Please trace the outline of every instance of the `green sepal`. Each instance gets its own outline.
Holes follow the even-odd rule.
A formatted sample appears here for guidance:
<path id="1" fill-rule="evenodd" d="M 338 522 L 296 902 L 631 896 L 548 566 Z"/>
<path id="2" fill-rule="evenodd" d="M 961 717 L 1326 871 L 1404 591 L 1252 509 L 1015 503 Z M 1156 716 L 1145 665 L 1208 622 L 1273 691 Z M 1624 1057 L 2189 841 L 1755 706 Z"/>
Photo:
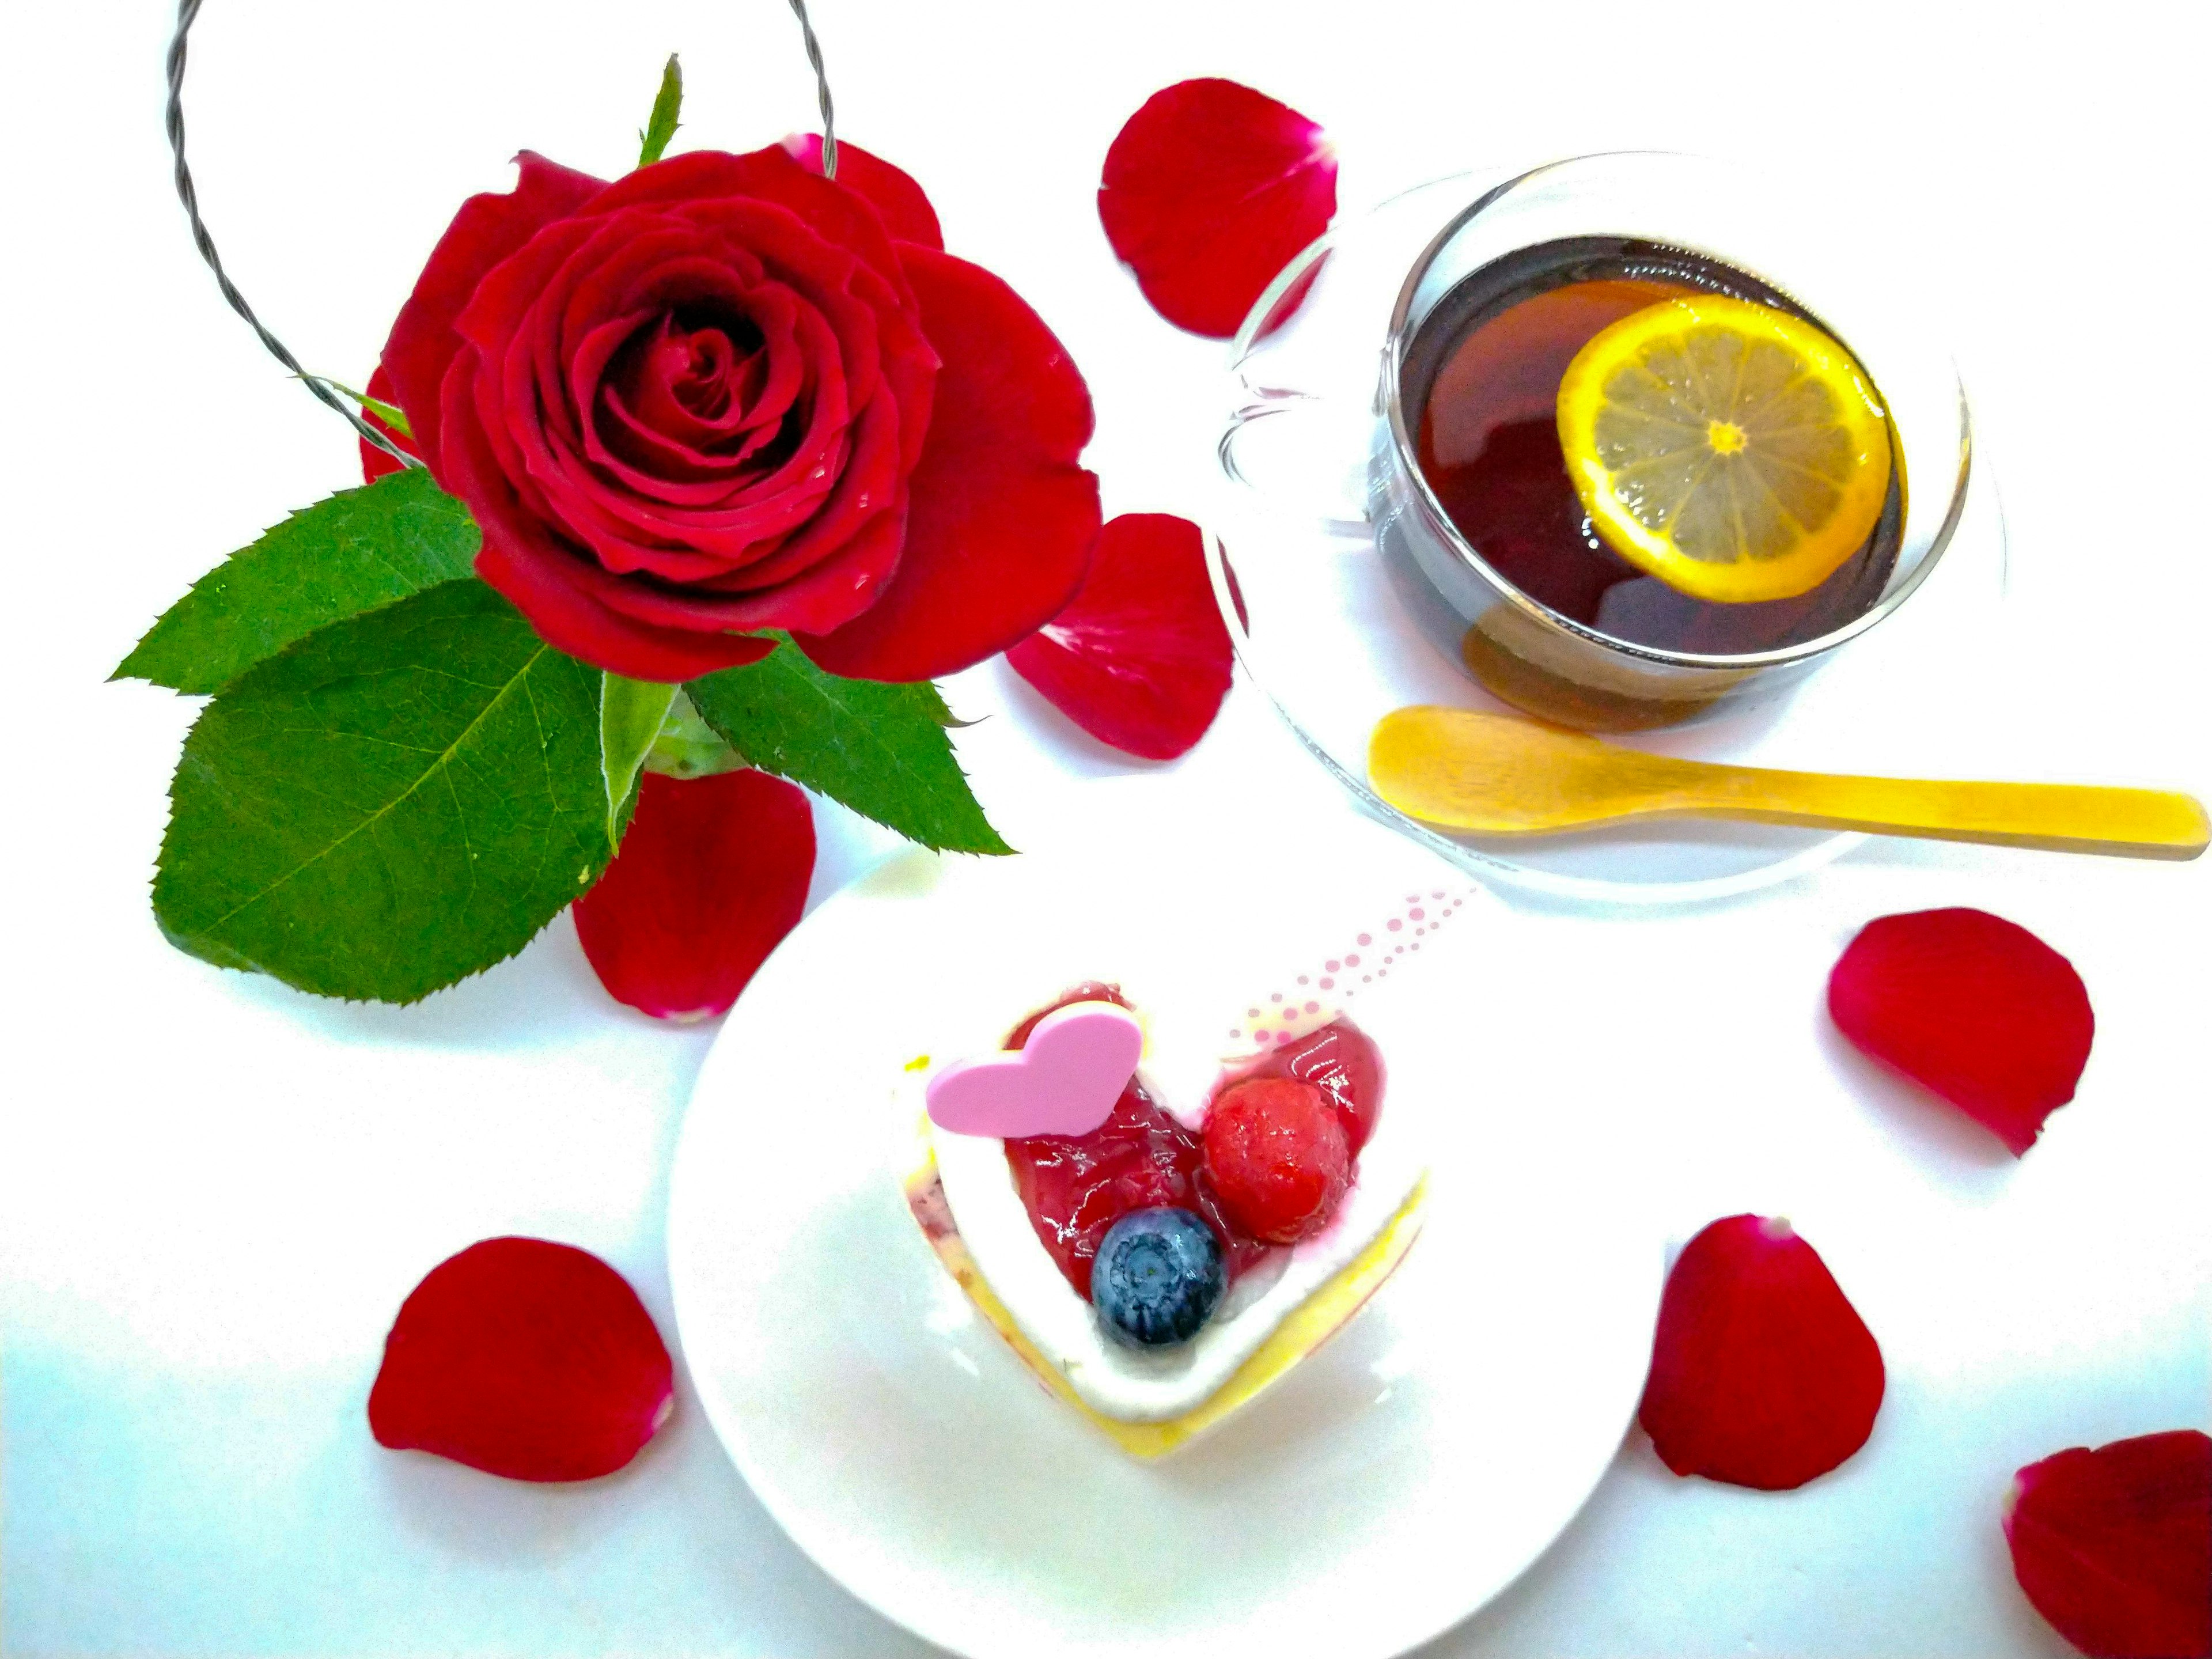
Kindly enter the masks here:
<path id="1" fill-rule="evenodd" d="M 171 789 L 172 812 L 153 891 L 156 920 L 174 945 L 218 965 L 260 970 L 310 993 L 407 1003 L 511 957 L 601 873 L 611 855 L 599 736 L 601 674 L 545 645 L 517 611 L 486 585 L 453 582 L 326 628 L 258 665 L 214 699 L 189 734 Z"/>
<path id="2" fill-rule="evenodd" d="M 428 589 L 470 577 L 481 536 L 465 507 L 417 468 L 333 495 L 290 516 L 205 576 L 161 618 L 116 670 L 113 678 L 140 678 L 184 693 L 216 692 L 261 662 L 325 626 L 394 604 Z"/>
<path id="3" fill-rule="evenodd" d="M 678 55 L 670 54 L 649 118 L 647 127 L 641 133 L 640 167 L 660 161 L 678 127 L 683 91 L 681 71 Z"/>
<path id="4" fill-rule="evenodd" d="M 680 779 L 690 779 L 745 768 L 748 763 L 701 718 L 686 694 L 679 687 L 663 720 L 660 729 L 645 760 L 645 769 Z"/>
<path id="5" fill-rule="evenodd" d="M 635 680 L 607 672 L 602 674 L 599 715 L 601 776 L 605 795 L 606 831 L 610 848 L 617 847 L 641 767 L 655 742 L 678 690 L 675 684 Z"/>
<path id="6" fill-rule="evenodd" d="M 363 410 L 375 416 L 400 436 L 411 441 L 413 436 L 410 424 L 403 410 L 394 404 L 325 377 L 306 377 L 319 380 L 322 383 L 356 403 Z"/>
<path id="7" fill-rule="evenodd" d="M 1013 851 L 990 825 L 959 767 L 946 728 L 951 718 L 936 686 L 927 682 L 896 684 L 843 678 L 823 672 L 794 647 L 785 642 L 764 659 L 686 683 L 685 692 L 702 719 L 752 765 L 815 790 L 919 843 L 935 849 L 1004 855 Z"/>

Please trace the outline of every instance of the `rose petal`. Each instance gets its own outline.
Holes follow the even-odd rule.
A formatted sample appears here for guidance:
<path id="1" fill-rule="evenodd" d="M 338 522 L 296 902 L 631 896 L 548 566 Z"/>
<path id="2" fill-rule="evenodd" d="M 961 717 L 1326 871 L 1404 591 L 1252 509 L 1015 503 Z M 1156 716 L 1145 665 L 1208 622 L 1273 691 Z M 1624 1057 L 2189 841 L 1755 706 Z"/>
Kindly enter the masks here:
<path id="1" fill-rule="evenodd" d="M 2172 1659 L 2212 1654 L 2212 1438 L 2198 1430 L 2182 1430 L 2118 1441 L 2095 1449 L 2075 1447 L 2018 1470 L 2002 1522 L 2018 1583 L 2036 1610 L 2075 1646 L 2099 1659 Z"/>
<path id="2" fill-rule="evenodd" d="M 875 208 L 894 240 L 914 242 L 942 252 L 944 245 L 939 218 L 920 185 L 901 169 L 841 137 L 837 143 L 838 167 L 836 182 L 857 192 Z M 819 134 L 793 134 L 783 140 L 781 148 L 809 172 L 821 173 L 823 146 Z"/>
<path id="3" fill-rule="evenodd" d="M 2084 984 L 2069 961 L 2022 927 L 1978 909 L 1949 908 L 1887 916 L 1871 922 L 1854 939 L 1832 970 L 1827 1002 L 1837 1027 L 1862 1050 L 1918 1082 L 1995 1132 L 2017 1157 L 2034 1144 L 2049 1114 L 2072 1100 L 2094 1040 L 2094 1020 Z"/>
<path id="4" fill-rule="evenodd" d="M 1783 1220 L 1746 1214 L 1715 1221 L 1690 1241 L 1669 1273 L 1658 1318 L 1652 1364 L 1638 1415 L 1660 1457 L 1671 1470 L 1768 1491 L 1796 1487 L 1837 1467 L 1866 1443 L 1884 1393 L 1886 1374 L 1878 1346 L 1815 1251 Z"/>
<path id="5" fill-rule="evenodd" d="M 526 151 L 518 156 L 519 179 L 513 192 L 478 194 L 464 203 L 427 261 L 412 294 L 396 320 L 381 356 L 396 404 L 407 414 L 416 445 L 441 487 L 448 487 L 440 453 L 441 384 L 462 342 L 453 325 L 486 272 L 527 243 L 540 228 L 570 212 L 603 188 L 605 183 Z"/>
<path id="6" fill-rule="evenodd" d="M 1319 125 L 1269 97 L 1230 80 L 1199 79 L 1178 83 L 1154 94 L 1125 124 L 1108 152 L 1097 199 L 1101 221 L 1115 254 L 1131 267 L 1146 298 L 1166 320 L 1197 333 L 1225 337 L 1235 333 L 1267 286 L 1288 262 L 1326 230 L 1336 209 L 1337 161 Z"/>
<path id="7" fill-rule="evenodd" d="M 357 439 L 365 483 L 374 483 L 381 477 L 403 470 L 405 464 L 364 439 Z M 412 441 L 402 435 L 372 410 L 361 410 L 365 422 L 410 454 L 418 453 Z M 386 402 L 397 402 L 389 374 L 380 365 L 373 372 L 366 388 L 368 395 Z"/>
<path id="8" fill-rule="evenodd" d="M 1072 603 L 1042 629 L 1006 652 L 1011 666 L 1092 737 L 1131 754 L 1158 761 L 1175 757 L 1192 748 L 1212 722 L 1231 683 L 1232 649 L 1206 571 L 1201 532 L 1190 520 L 1167 514 L 1121 514 L 1104 526 L 1085 581 Z"/>
<path id="9" fill-rule="evenodd" d="M 392 1327 L 368 1407 L 372 1432 L 384 1447 L 424 1450 L 500 1476 L 533 1481 L 579 1480 L 605 1474 L 627 1464 L 665 1420 L 673 1407 L 672 1363 L 649 1316 L 625 1279 L 599 1258 L 572 1246 L 525 1237 L 499 1237 L 476 1243 L 434 1268 L 406 1298 Z"/>
<path id="10" fill-rule="evenodd" d="M 784 149 L 772 145 L 738 155 L 707 150 L 690 152 L 623 176 L 589 206 L 592 215 L 607 214 L 626 205 L 655 203 L 681 207 L 725 198 L 750 198 L 781 206 L 828 241 L 854 254 L 887 279 L 899 281 L 900 264 L 880 216 L 859 191 L 843 188 L 801 167 Z"/>
<path id="11" fill-rule="evenodd" d="M 474 568 L 477 574 L 518 606 L 547 644 L 593 665 L 639 679 L 675 683 L 765 658 L 775 647 L 773 640 L 663 627 L 635 621 L 597 600 L 593 593 L 621 580 L 549 532 L 544 521 L 523 507 L 477 422 L 464 417 L 450 427 L 446 454 L 452 489 L 467 502 L 484 536 Z M 465 365 L 449 380 L 446 394 L 455 405 L 465 404 L 472 396 L 472 376 Z"/>
<path id="12" fill-rule="evenodd" d="M 912 477 L 906 545 L 890 582 L 864 615 L 831 633 L 799 636 L 806 654 L 833 674 L 895 682 L 933 678 L 973 665 L 1020 641 L 1062 610 L 1082 585 L 1101 525 L 1097 478 L 1077 463 L 1093 428 L 1090 396 L 1080 374 L 1043 322 L 1004 282 L 977 266 L 913 243 L 898 246 L 921 309 L 924 332 L 941 360 L 933 414 L 921 460 Z"/>
<path id="13" fill-rule="evenodd" d="M 759 771 L 738 770 L 685 781 L 646 773 L 632 823 L 605 875 L 573 906 L 580 941 L 602 984 L 617 1000 L 656 1017 L 687 1021 L 720 1014 L 732 1004 L 757 969 L 803 915 L 816 852 L 810 803 L 798 787 Z"/>

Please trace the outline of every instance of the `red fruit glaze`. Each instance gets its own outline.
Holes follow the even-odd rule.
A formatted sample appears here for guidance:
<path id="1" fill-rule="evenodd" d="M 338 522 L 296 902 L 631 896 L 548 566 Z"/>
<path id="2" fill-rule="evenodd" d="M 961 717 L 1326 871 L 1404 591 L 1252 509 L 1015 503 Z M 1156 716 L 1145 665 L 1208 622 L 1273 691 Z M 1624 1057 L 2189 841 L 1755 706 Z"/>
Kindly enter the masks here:
<path id="1" fill-rule="evenodd" d="M 1103 1125 L 1086 1136 L 1010 1138 L 1005 1145 L 1014 1182 L 1039 1237 L 1078 1294 L 1089 1298 L 1091 1263 L 1105 1232 L 1122 1214 L 1162 1204 L 1194 1209 L 1206 1218 L 1222 1241 L 1231 1283 L 1270 1252 L 1271 1244 L 1234 1220 L 1206 1170 L 1203 1139 L 1163 1108 L 1133 1078 Z M 1290 1076 L 1300 1066 L 1346 1124 L 1347 1153 L 1357 1154 L 1379 1107 L 1382 1069 L 1371 1042 L 1347 1022 L 1340 1022 L 1273 1054 L 1236 1079 Z M 1005 1046 L 1018 1049 L 1043 1015 L 1076 1001 L 1103 1000 L 1129 1006 L 1117 987 L 1088 981 L 1028 1017 L 1011 1032 Z"/>
<path id="2" fill-rule="evenodd" d="M 630 1286 L 606 1262 L 572 1246 L 531 1238 L 499 1237 L 476 1243 L 434 1267 L 405 1299 L 386 1340 L 384 1359 L 369 1397 L 368 1413 L 374 1437 L 387 1448 L 422 1449 L 503 1477 L 533 1481 L 574 1481 L 604 1475 L 627 1464 L 666 1419 L 673 1402 L 672 1360 L 651 1319 Z"/>
<path id="3" fill-rule="evenodd" d="M 1371 1134 L 1382 1100 L 1383 1078 L 1379 1054 L 1371 1041 L 1348 1022 L 1340 1020 L 1273 1050 L 1255 1066 L 1241 1073 L 1242 1078 L 1286 1077 L 1316 1085 L 1326 1095 L 1343 1121 L 1349 1151 L 1355 1158 Z"/>
<path id="4" fill-rule="evenodd" d="M 1102 224 L 1115 254 L 1131 267 L 1147 301 L 1170 322 L 1194 332 L 1224 337 L 1234 333 L 1266 287 L 1290 260 L 1325 231 L 1335 211 L 1337 162 L 1318 125 L 1277 100 L 1232 81 L 1209 78 L 1182 82 L 1152 95 L 1124 125 L 1106 155 L 1097 202 Z M 1291 305 L 1278 307 L 1275 322 L 1288 315 Z"/>
<path id="5" fill-rule="evenodd" d="M 1689 1242 L 1667 1279 L 1639 1419 L 1671 1470 L 1770 1491 L 1796 1487 L 1837 1467 L 1866 1443 L 1884 1393 L 1886 1375 L 1879 1347 L 1816 1252 L 1781 1219 L 1745 1214 L 1715 1221 Z"/>
<path id="6" fill-rule="evenodd" d="M 2072 1100 L 2092 1045 L 2095 1023 L 2085 986 L 2069 962 L 2024 927 L 1980 910 L 1960 908 L 1891 915 L 1869 922 L 1851 942 L 1832 971 L 1827 1001 L 1837 1026 L 1855 1045 L 1925 1086 L 1992 1130 L 2017 1157 L 2034 1144 L 2049 1114 Z"/>
<path id="7" fill-rule="evenodd" d="M 1036 1136 L 1006 1140 L 1006 1153 L 1015 1182 L 1038 1236 L 1079 1296 L 1089 1298 L 1092 1263 L 1104 1235 L 1116 1219 L 1134 1210 L 1165 1205 L 1190 1209 L 1204 1216 L 1224 1243 L 1226 1269 L 1231 1282 L 1267 1253 L 1267 1245 L 1234 1225 L 1202 1170 L 1202 1142 L 1133 1079 L 1103 1126 L 1082 1137 Z"/>
<path id="8" fill-rule="evenodd" d="M 1241 1229 L 1271 1243 L 1292 1244 L 1325 1228 L 1350 1183 L 1352 1158 L 1343 1121 L 1322 1091 L 1310 1084 L 1281 1077 L 1249 1079 L 1231 1086 L 1215 1099 L 1206 1118 L 1204 1135 L 1205 1172 L 1231 1218 Z"/>
<path id="9" fill-rule="evenodd" d="M 1173 514 L 1122 514 L 1105 524 L 1084 587 L 1051 622 L 1006 652 L 1007 664 L 1079 726 L 1102 742 L 1143 759 L 1171 760 L 1193 747 L 1212 725 L 1231 682 L 1232 652 L 1206 568 L 1199 526 Z"/>
<path id="10" fill-rule="evenodd" d="M 2074 1447 L 2018 1471 L 2002 1521 L 2016 1577 L 2031 1603 L 2069 1642 L 2096 1659 L 2198 1659 L 2212 1654 L 2212 1437 L 2191 1429 L 2119 1440 L 2094 1450 Z"/>

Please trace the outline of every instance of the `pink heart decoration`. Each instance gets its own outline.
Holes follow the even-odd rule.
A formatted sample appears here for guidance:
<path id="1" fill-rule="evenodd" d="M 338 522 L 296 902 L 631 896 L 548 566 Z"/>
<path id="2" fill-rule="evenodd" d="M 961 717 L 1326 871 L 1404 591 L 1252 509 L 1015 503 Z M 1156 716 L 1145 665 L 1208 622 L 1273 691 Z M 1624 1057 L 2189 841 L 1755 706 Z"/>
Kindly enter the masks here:
<path id="1" fill-rule="evenodd" d="M 1133 1074 L 1142 1051 L 1142 1030 L 1132 1012 L 1108 1002 L 1083 1002 L 1060 1008 L 1038 1021 L 1022 1049 L 951 1063 L 930 1079 L 926 1092 L 928 1115 L 939 1127 L 959 1133 L 1006 1138 L 1045 1134 L 1080 1136 L 1103 1123 Z"/>

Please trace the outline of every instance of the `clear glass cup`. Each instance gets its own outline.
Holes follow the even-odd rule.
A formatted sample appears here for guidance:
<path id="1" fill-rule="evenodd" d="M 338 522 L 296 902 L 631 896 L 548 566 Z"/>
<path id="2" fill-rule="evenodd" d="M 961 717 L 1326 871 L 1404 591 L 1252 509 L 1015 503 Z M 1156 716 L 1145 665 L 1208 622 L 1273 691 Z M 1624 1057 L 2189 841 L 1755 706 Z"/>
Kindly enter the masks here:
<path id="1" fill-rule="evenodd" d="M 1357 516 L 1374 534 L 1401 599 L 1433 642 L 1502 701 L 1551 720 L 1593 731 L 1625 731 L 1672 725 L 1701 714 L 1758 680 L 1798 674 L 1895 612 L 1930 574 L 1949 543 L 1966 501 L 1972 447 L 1967 405 L 1950 358 L 1932 336 L 1893 252 L 1862 228 L 1832 223 L 1772 181 L 1722 162 L 1666 153 L 1622 153 L 1559 161 L 1469 193 L 1410 258 L 1390 312 L 1371 403 Z M 1565 614 L 1514 585 L 1454 523 L 1419 465 L 1415 441 L 1427 382 L 1459 326 L 1453 303 L 1498 261 L 1551 243 L 1597 237 L 1654 243 L 1716 261 L 1777 292 L 1850 346 L 1885 398 L 1903 481 L 1893 561 L 1855 600 L 1860 607 L 1822 634 L 1763 650 L 1722 654 L 1654 646 Z M 1238 342 L 1238 363 L 1261 398 L 1241 410 L 1223 445 L 1224 459 L 1236 474 L 1237 430 L 1273 409 L 1267 375 L 1273 360 L 1297 358 L 1300 331 L 1335 322 L 1286 305 L 1287 295 L 1328 282 L 1325 260 L 1358 251 L 1320 247 L 1282 275 Z"/>

